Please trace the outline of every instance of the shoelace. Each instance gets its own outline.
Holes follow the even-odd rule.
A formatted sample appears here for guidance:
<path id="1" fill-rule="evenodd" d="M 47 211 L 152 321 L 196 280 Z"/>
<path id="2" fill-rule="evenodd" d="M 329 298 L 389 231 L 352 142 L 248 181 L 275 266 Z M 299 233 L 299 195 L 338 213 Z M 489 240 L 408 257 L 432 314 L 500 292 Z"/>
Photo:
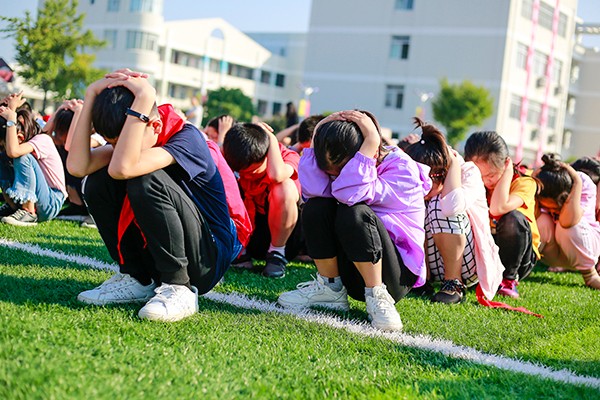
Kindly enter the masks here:
<path id="1" fill-rule="evenodd" d="M 131 283 L 124 280 L 129 276 L 118 272 L 106 281 L 101 284 L 98 288 L 100 289 L 104 289 L 108 287 L 113 288 L 118 287 L 122 287 L 127 285 Z"/>
<path id="2" fill-rule="evenodd" d="M 386 314 L 393 309 L 395 310 L 394 301 L 392 297 L 387 293 L 382 293 L 380 292 L 376 297 L 375 293 L 373 297 L 376 301 L 378 307 L 373 311 L 378 312 L 379 310 L 382 314 Z"/>
<path id="3" fill-rule="evenodd" d="M 17 219 L 21 219 L 24 215 L 29 214 L 29 212 L 23 209 L 19 209 L 13 213 L 13 218 Z"/>
<path id="4" fill-rule="evenodd" d="M 465 286 L 459 281 L 455 279 L 456 280 L 449 280 L 445 281 L 441 288 L 441 291 L 450 292 L 460 292 L 463 296 L 465 292 Z"/>
<path id="5" fill-rule="evenodd" d="M 171 285 L 166 285 L 164 284 L 154 290 L 156 294 L 154 298 L 158 300 L 164 301 L 167 300 L 175 295 L 176 295 L 176 289 Z"/>
<path id="6" fill-rule="evenodd" d="M 296 286 L 298 290 L 304 293 L 308 293 L 321 291 L 322 289 L 323 284 L 317 280 L 317 278 L 313 276 L 314 280 L 300 283 Z"/>

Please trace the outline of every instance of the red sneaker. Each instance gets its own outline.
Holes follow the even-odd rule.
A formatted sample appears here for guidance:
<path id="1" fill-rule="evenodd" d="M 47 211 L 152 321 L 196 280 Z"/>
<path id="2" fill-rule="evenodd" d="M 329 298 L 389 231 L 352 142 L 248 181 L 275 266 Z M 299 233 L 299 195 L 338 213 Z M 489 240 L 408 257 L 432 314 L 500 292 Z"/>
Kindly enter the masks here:
<path id="1" fill-rule="evenodd" d="M 518 281 L 509 279 L 503 279 L 500 285 L 500 287 L 497 293 L 499 295 L 514 298 L 519 298 L 519 294 L 516 287 L 519 283 Z"/>

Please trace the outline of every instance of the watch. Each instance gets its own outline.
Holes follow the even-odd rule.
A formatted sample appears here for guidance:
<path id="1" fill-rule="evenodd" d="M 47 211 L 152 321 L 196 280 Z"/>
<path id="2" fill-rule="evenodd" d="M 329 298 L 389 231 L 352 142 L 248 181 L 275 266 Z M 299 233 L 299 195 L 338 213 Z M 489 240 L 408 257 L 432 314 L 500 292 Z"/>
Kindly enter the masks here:
<path id="1" fill-rule="evenodd" d="M 150 122 L 150 119 L 148 115 L 141 113 L 131 109 L 132 108 L 127 108 L 127 109 L 125 112 L 126 115 L 130 115 L 138 118 L 142 121 L 146 123 Z"/>
<path id="2" fill-rule="evenodd" d="M 18 125 L 16 121 L 7 120 L 9 121 L 6 121 L 6 127 L 10 127 Z"/>

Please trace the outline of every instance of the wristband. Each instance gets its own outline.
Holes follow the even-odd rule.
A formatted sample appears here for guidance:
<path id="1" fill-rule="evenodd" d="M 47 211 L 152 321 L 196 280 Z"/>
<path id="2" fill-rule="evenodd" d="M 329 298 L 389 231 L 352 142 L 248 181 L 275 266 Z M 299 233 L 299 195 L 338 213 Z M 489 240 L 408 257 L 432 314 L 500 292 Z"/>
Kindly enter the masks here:
<path id="1" fill-rule="evenodd" d="M 146 123 L 150 122 L 150 119 L 148 115 L 135 111 L 130 108 L 127 108 L 127 110 L 125 112 L 126 115 L 128 115 L 136 117 L 142 121 Z"/>

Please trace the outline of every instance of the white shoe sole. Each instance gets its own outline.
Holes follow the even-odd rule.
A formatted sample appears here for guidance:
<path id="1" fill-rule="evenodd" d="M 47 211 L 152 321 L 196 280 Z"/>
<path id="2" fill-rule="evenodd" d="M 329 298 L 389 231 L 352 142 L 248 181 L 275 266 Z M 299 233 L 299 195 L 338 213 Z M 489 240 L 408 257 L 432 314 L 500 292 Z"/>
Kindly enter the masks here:
<path id="1" fill-rule="evenodd" d="M 88 304 L 101 306 L 115 304 L 141 303 L 149 301 L 154 295 L 147 296 L 143 298 L 130 299 L 108 300 L 102 300 L 90 298 L 83 296 L 80 293 L 77 297 L 78 301 Z"/>
<path id="2" fill-rule="evenodd" d="M 374 321 L 371 321 L 371 325 L 376 328 L 380 330 L 389 331 L 402 331 L 403 329 L 403 325 L 402 323 L 398 324 L 390 323 L 374 323 Z"/>
<path id="3" fill-rule="evenodd" d="M 165 315 L 151 312 L 146 310 L 142 308 L 138 313 L 138 316 L 142 319 L 153 321 L 166 322 L 176 322 L 195 315 L 197 311 L 190 313 L 184 313 L 176 315 Z"/>
<path id="4" fill-rule="evenodd" d="M 334 310 L 345 311 L 349 311 L 349 304 L 345 303 L 322 302 L 307 304 L 302 304 L 287 302 L 284 300 L 278 299 L 277 303 L 283 307 L 286 308 L 300 310 L 313 307 L 320 307 Z"/>

